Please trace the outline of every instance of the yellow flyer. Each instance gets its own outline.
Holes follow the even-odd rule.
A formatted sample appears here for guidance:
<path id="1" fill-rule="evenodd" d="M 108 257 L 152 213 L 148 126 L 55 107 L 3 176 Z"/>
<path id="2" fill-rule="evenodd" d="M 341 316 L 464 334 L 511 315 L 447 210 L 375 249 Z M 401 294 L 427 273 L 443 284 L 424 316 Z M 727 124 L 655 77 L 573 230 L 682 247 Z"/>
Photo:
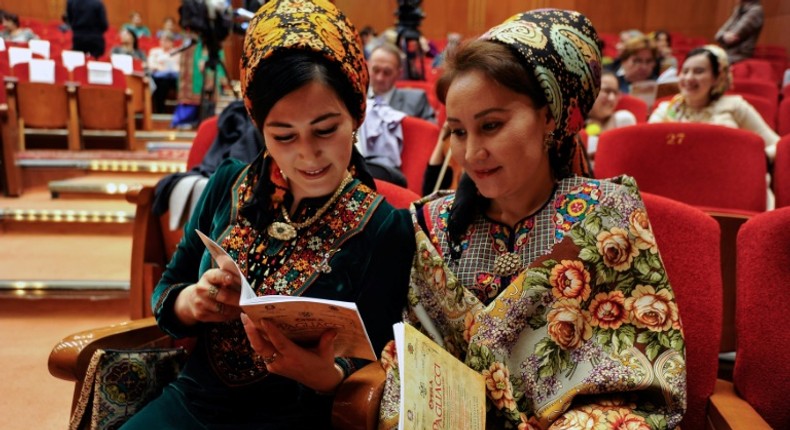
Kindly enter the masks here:
<path id="1" fill-rule="evenodd" d="M 397 351 L 401 385 L 401 404 L 399 428 L 403 430 L 412 429 L 460 429 L 479 430 L 485 428 L 486 401 L 485 381 L 483 376 L 466 365 L 411 325 L 403 323 L 398 323 L 393 326 Z"/>

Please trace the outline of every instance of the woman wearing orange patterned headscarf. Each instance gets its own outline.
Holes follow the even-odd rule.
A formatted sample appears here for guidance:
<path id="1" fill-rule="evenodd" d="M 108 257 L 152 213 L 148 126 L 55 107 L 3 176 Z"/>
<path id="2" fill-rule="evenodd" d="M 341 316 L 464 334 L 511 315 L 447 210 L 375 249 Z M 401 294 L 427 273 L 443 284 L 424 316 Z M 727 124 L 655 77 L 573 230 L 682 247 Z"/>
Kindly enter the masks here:
<path id="1" fill-rule="evenodd" d="M 293 343 L 269 322 L 249 320 L 239 307 L 239 272 L 226 262 L 214 263 L 195 231 L 200 230 L 222 246 L 235 261 L 257 295 L 292 295 L 356 302 L 375 351 L 380 351 L 392 335 L 391 325 L 398 320 L 405 301 L 413 244 L 407 212 L 395 210 L 378 195 L 360 154 L 354 148 L 354 131 L 364 119 L 368 75 L 359 38 L 352 24 L 327 0 L 278 0 L 266 3 L 249 24 L 241 60 L 241 78 L 245 104 L 265 143 L 265 151 L 248 166 L 228 159 L 213 175 L 175 253 L 153 295 L 151 304 L 160 327 L 174 337 L 195 336 L 198 343 L 177 379 L 160 396 L 128 421 L 123 429 L 176 428 L 292 429 L 329 427 L 333 393 L 342 380 L 365 362 L 335 355 L 335 331 L 325 331 L 315 345 L 307 347 Z"/>

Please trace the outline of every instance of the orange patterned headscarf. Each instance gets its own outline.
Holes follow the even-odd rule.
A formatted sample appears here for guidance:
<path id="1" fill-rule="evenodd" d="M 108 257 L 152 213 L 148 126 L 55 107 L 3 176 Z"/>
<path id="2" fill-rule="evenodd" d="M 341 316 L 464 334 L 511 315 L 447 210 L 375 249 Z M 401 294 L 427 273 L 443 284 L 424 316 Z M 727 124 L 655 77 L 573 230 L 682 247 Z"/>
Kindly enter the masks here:
<path id="1" fill-rule="evenodd" d="M 360 38 L 354 26 L 331 2 L 324 0 L 271 0 L 259 9 L 250 23 L 245 37 L 241 61 L 240 76 L 242 93 L 247 111 L 251 112 L 251 101 L 247 91 L 259 67 L 265 67 L 266 60 L 276 53 L 286 50 L 301 50 L 319 53 L 330 61 L 339 65 L 341 70 L 353 87 L 361 109 L 357 120 L 359 124 L 363 123 L 366 101 L 366 95 L 369 79 Z"/>

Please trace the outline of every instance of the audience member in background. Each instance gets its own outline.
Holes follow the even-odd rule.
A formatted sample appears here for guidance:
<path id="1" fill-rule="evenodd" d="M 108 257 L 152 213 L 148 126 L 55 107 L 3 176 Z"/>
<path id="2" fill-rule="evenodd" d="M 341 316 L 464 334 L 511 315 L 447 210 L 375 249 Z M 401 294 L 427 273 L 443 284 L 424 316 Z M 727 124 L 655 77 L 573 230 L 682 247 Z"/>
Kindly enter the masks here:
<path id="1" fill-rule="evenodd" d="M 181 57 L 181 53 L 173 54 L 174 49 L 174 34 L 168 31 L 163 31 L 159 33 L 159 39 L 160 45 L 151 49 L 148 56 L 148 70 L 156 85 L 152 97 L 154 112 L 164 112 L 165 108 L 165 101 L 169 92 L 174 91 L 177 87 Z"/>
<path id="2" fill-rule="evenodd" d="M 435 122 L 435 113 L 428 101 L 426 93 L 420 89 L 398 88 L 394 85 L 402 74 L 403 54 L 396 46 L 386 43 L 381 43 L 373 49 L 368 60 L 368 66 L 370 74 L 370 88 L 368 94 L 369 98 L 375 98 L 385 103 L 391 107 L 408 115 Z"/>
<path id="3" fill-rule="evenodd" d="M 577 134 L 598 93 L 601 60 L 596 33 L 589 20 L 577 12 L 542 9 L 517 15 L 470 43 L 462 46 L 448 59 L 437 89 L 446 105 L 452 155 L 465 171 L 455 194 L 437 193 L 414 204 L 412 213 L 418 250 L 413 263 L 406 320 L 486 378 L 487 429 L 674 429 L 681 419 L 686 406 L 685 347 L 678 308 L 636 184 L 631 178 L 593 179 L 572 175 L 571 163 Z M 399 408 L 398 365 L 393 344 L 381 354 L 387 374 L 379 428 L 396 428 Z"/>
<path id="4" fill-rule="evenodd" d="M 31 30 L 32 29 L 20 27 L 18 15 L 8 12 L 4 12 L 2 16 L 2 21 L 4 29 L 0 35 L 2 38 L 9 42 L 27 43 L 31 40 L 40 38 Z"/>
<path id="5" fill-rule="evenodd" d="M 369 58 L 371 52 L 373 48 L 377 43 L 377 35 L 375 29 L 371 26 L 366 26 L 360 31 L 360 35 L 365 57 L 366 59 Z"/>
<path id="6" fill-rule="evenodd" d="M 103 56 L 106 48 L 103 34 L 108 30 L 108 23 L 106 10 L 104 5 L 101 0 L 67 0 L 66 13 L 66 20 L 72 31 L 72 49 L 78 51 L 84 52 L 95 58 L 99 58 Z"/>
<path id="7" fill-rule="evenodd" d="M 679 87 L 680 93 L 671 100 L 659 104 L 649 118 L 649 122 L 697 122 L 714 124 L 743 129 L 757 133 L 764 139 L 767 157 L 773 161 L 779 137 L 748 102 L 738 95 L 725 95 L 731 84 L 730 66 L 726 52 L 716 45 L 707 45 L 691 50 L 683 63 L 679 76 Z"/>
<path id="8" fill-rule="evenodd" d="M 181 40 L 182 36 L 178 30 L 176 23 L 173 17 L 167 16 L 163 21 L 162 28 L 156 32 L 156 39 L 161 39 L 163 34 L 168 31 L 173 41 L 177 42 Z"/>
<path id="9" fill-rule="evenodd" d="M 597 125 L 598 131 L 601 132 L 638 123 L 635 117 L 629 110 L 616 110 L 616 107 L 621 97 L 617 78 L 614 72 L 610 70 L 604 70 L 601 76 L 601 88 L 594 104 L 588 115 L 586 123 L 586 128 L 593 124 Z"/>
<path id="10" fill-rule="evenodd" d="M 666 30 L 657 30 L 650 34 L 650 36 L 657 48 L 659 62 L 658 60 L 654 74 L 657 76 L 669 69 L 673 67 L 677 69 L 678 65 L 677 59 L 673 56 L 671 36 Z"/>
<path id="11" fill-rule="evenodd" d="M 629 93 L 631 89 L 631 85 L 637 82 L 650 80 L 654 80 L 659 76 L 655 74 L 655 69 L 658 59 L 658 53 L 655 45 L 651 39 L 644 35 L 640 35 L 632 38 L 625 42 L 620 57 L 620 66 L 619 70 L 614 69 L 618 78 L 621 93 Z"/>
<path id="12" fill-rule="evenodd" d="M 146 55 L 139 47 L 138 38 L 136 34 L 128 28 L 124 27 L 119 32 L 120 40 L 120 44 L 115 46 L 111 50 L 111 54 L 124 54 L 132 56 L 135 59 L 145 62 L 146 60 Z"/>
<path id="13" fill-rule="evenodd" d="M 633 38 L 645 36 L 641 30 L 634 29 L 620 31 L 618 40 L 615 45 L 616 56 L 612 59 L 607 58 L 603 58 L 603 63 L 606 67 L 616 71 L 621 67 L 621 57 L 627 41 Z"/>
<path id="14" fill-rule="evenodd" d="M 374 184 L 352 142 L 352 134 L 365 115 L 367 73 L 359 37 L 353 27 L 329 1 L 315 1 L 307 12 L 300 0 L 275 0 L 267 2 L 250 22 L 242 53 L 241 87 L 248 113 L 264 138 L 266 148 L 250 165 L 228 158 L 212 176 L 174 254 L 154 292 L 151 305 L 162 330 L 176 337 L 197 336 L 197 344 L 178 378 L 121 428 L 125 429 L 329 429 L 333 394 L 342 381 L 364 362 L 334 355 L 334 330 L 325 331 L 315 346 L 301 346 L 289 341 L 272 323 L 248 320 L 238 307 L 240 283 L 238 270 L 225 258 L 215 264 L 194 230 L 210 236 L 234 258 L 257 295 L 294 295 L 356 302 L 373 346 L 380 350 L 392 336 L 392 323 L 399 321 L 405 300 L 414 243 L 407 212 L 395 210 L 374 191 Z"/>
<path id="15" fill-rule="evenodd" d="M 734 63 L 752 57 L 757 42 L 764 23 L 764 12 L 759 0 L 738 0 L 732 14 L 717 32 L 715 36 L 716 41 L 724 48 L 727 53 L 730 63 Z"/>
<path id="16" fill-rule="evenodd" d="M 447 33 L 447 42 L 443 51 L 434 58 L 432 66 L 435 68 L 441 67 L 449 53 L 450 53 L 459 46 L 462 40 L 462 34 L 454 32 Z"/>
<path id="17" fill-rule="evenodd" d="M 611 70 L 604 70 L 601 76 L 601 88 L 594 104 L 588 115 L 584 129 L 587 135 L 586 154 L 591 157 L 596 153 L 597 149 L 598 136 L 605 131 L 621 127 L 633 125 L 637 124 L 637 120 L 633 113 L 624 109 L 616 110 L 617 105 L 621 97 L 621 93 L 619 89 L 617 77 Z"/>
<path id="18" fill-rule="evenodd" d="M 130 22 L 123 25 L 121 28 L 128 29 L 134 33 L 138 38 L 143 37 L 150 37 L 151 33 L 149 28 L 143 24 L 142 16 L 139 12 L 133 11 L 130 15 Z"/>
<path id="19" fill-rule="evenodd" d="M 209 57 L 208 49 L 197 35 L 188 33 L 184 42 L 192 45 L 181 53 L 181 63 L 179 69 L 178 92 L 178 104 L 173 114 L 172 127 L 187 128 L 194 127 L 200 120 L 200 102 L 216 103 L 216 98 L 219 94 L 220 88 L 212 89 L 216 82 L 220 84 L 227 81 L 224 70 L 220 67 L 213 72 L 207 70 L 205 65 Z M 213 94 L 214 99 L 210 99 L 200 96 L 205 91 Z M 221 49 L 218 55 L 221 62 L 225 59 L 224 53 Z"/>

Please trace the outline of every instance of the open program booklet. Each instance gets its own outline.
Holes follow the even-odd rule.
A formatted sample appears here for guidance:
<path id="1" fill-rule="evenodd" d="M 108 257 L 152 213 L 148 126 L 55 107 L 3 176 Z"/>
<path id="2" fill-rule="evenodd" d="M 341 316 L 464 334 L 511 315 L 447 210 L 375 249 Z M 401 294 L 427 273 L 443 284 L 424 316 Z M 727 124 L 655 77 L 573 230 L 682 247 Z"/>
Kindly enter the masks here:
<path id="1" fill-rule="evenodd" d="M 406 323 L 396 323 L 393 327 L 398 359 L 400 382 L 400 404 L 399 429 L 484 429 L 486 413 L 486 392 L 484 376 L 469 367 L 414 327 Z"/>
<path id="2" fill-rule="evenodd" d="M 355 303 L 306 297 L 275 295 L 257 296 L 235 262 L 222 247 L 200 231 L 196 231 L 215 261 L 224 256 L 233 261 L 241 279 L 241 292 L 239 305 L 250 318 L 257 323 L 262 319 L 269 319 L 291 340 L 302 345 L 316 345 L 322 333 L 329 329 L 334 329 L 338 332 L 334 343 L 336 356 L 361 358 L 373 361 L 377 359 Z"/>

